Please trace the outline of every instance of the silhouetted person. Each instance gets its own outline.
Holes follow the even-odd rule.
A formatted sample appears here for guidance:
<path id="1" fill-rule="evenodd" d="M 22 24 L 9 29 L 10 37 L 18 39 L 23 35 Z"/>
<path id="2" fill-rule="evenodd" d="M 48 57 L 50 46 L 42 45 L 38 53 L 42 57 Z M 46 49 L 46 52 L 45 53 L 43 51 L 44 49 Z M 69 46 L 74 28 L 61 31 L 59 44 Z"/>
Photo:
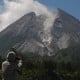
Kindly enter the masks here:
<path id="1" fill-rule="evenodd" d="M 22 60 L 16 58 L 16 53 L 12 51 L 10 51 L 7 55 L 7 60 L 5 60 L 2 64 L 3 77 L 2 80 L 17 80 L 17 73 L 22 65 Z"/>

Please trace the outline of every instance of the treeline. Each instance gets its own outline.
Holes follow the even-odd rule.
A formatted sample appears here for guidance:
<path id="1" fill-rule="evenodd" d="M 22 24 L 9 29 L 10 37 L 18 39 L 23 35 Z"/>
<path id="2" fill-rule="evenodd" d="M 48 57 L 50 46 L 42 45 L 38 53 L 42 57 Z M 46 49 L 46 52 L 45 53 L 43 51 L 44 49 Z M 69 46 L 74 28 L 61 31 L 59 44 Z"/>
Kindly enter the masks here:
<path id="1" fill-rule="evenodd" d="M 80 80 L 80 64 L 78 63 L 74 63 L 68 60 L 69 61 L 64 61 L 64 60 L 60 62 L 56 61 L 54 57 L 55 56 L 47 56 L 49 55 L 40 56 L 39 54 L 35 53 L 28 53 L 24 56 L 25 55 L 21 55 L 23 56 L 23 67 L 24 71 L 23 69 L 23 75 L 24 75 L 22 80 L 24 79 L 24 76 L 26 80 L 37 80 L 35 79 L 40 80 Z"/>
<path id="2" fill-rule="evenodd" d="M 26 55 L 18 54 L 22 57 L 23 63 L 23 67 L 22 65 L 21 71 L 18 75 L 18 80 L 80 80 L 80 64 L 75 63 L 75 64 L 71 62 L 67 61 L 66 63 L 64 60 L 60 62 L 57 62 L 55 58 L 54 60 L 54 56 L 50 56 L 44 55 L 46 56 L 41 56 L 36 53 L 29 53 L 29 51 Z M 1 60 L 0 67 L 1 69 L 1 63 L 5 60 L 0 57 L 0 62 Z M 2 76 L 2 73 L 0 70 L 0 80 Z"/>
<path id="3" fill-rule="evenodd" d="M 77 45 L 77 46 L 66 48 L 59 51 L 58 51 L 54 57 L 56 61 L 61 62 L 63 62 L 63 60 L 66 64 L 66 62 L 70 62 L 76 64 L 80 64 L 80 45 Z"/>
<path id="4" fill-rule="evenodd" d="M 34 54 L 35 53 L 30 53 L 25 56 L 23 56 L 23 68 L 24 66 L 23 74 L 26 80 L 37 80 L 35 79 L 40 80 L 80 80 L 80 64 L 77 63 L 73 63 L 68 61 L 67 62 L 63 61 L 59 62 L 55 61 L 54 56 L 50 56 L 46 55 L 45 56 L 41 56 L 36 53 Z"/>

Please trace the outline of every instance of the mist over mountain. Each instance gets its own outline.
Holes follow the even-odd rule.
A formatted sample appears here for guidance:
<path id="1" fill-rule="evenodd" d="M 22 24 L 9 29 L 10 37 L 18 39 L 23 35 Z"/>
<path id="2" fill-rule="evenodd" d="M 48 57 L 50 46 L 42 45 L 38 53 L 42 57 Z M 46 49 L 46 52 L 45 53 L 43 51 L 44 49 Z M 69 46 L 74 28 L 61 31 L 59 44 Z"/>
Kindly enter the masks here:
<path id="1" fill-rule="evenodd" d="M 44 15 L 40 14 L 42 15 L 37 15 L 33 12 L 31 12 L 27 14 L 26 14 L 21 18 L 10 25 L 5 29 L 1 32 L 0 33 L 0 54 L 5 55 L 8 50 L 13 47 L 17 49 L 17 51 L 22 52 L 20 53 L 26 54 L 28 52 L 39 53 L 37 54 L 44 55 L 54 55 L 57 51 L 61 49 L 70 47 L 75 46 L 78 44 L 79 44 L 80 40 L 80 21 L 75 18 L 64 11 L 60 9 L 55 10 L 52 14 L 50 14 L 51 16 Z"/>
<path id="2" fill-rule="evenodd" d="M 52 12 L 44 5 L 37 0 L 3 0 L 3 6 L 0 6 L 4 8 L 0 10 L 2 10 L 2 13 L 0 13 L 0 31 L 1 31 L 14 22 L 19 19 L 24 15 L 31 12 L 35 12 L 37 16 L 38 15 L 42 15 L 40 14 L 47 15 L 47 17 L 48 17 L 52 16 Z"/>

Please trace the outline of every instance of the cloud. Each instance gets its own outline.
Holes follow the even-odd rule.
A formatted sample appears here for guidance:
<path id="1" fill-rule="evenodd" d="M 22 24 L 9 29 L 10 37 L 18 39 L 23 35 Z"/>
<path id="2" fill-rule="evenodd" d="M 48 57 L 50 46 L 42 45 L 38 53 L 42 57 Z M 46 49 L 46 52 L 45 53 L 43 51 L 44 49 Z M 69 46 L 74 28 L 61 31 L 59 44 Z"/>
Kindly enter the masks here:
<path id="1" fill-rule="evenodd" d="M 25 14 L 29 13 L 30 12 L 35 12 L 37 16 L 38 15 L 42 14 L 43 15 L 44 14 L 45 16 L 46 14 L 49 19 L 48 21 L 48 18 L 44 24 L 45 26 L 45 23 L 50 22 L 51 24 L 50 19 L 52 22 L 53 18 L 52 20 L 52 14 L 47 8 L 47 7 L 40 3 L 36 0 L 4 0 L 4 12 L 0 14 L 0 31 L 1 31 L 7 27 L 9 25 L 18 19 Z M 47 23 L 47 27 L 51 26 L 52 25 L 48 25 Z"/>

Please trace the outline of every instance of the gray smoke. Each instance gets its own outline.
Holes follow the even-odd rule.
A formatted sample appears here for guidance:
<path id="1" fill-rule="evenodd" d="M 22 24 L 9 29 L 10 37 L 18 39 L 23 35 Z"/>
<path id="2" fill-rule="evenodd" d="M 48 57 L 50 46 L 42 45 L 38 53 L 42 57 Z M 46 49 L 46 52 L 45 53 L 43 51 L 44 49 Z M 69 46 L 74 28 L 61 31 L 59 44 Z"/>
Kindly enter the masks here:
<path id="1" fill-rule="evenodd" d="M 9 25 L 20 18 L 22 16 L 25 14 L 29 13 L 30 12 L 35 12 L 37 16 L 38 15 L 46 15 L 47 17 L 47 18 L 44 24 L 46 26 L 45 30 L 47 30 L 49 26 L 51 26 L 53 22 L 55 16 L 53 16 L 52 12 L 50 12 L 46 6 L 40 3 L 36 0 L 4 0 L 4 12 L 2 13 L 0 13 L 0 31 L 1 31 L 7 27 Z"/>

